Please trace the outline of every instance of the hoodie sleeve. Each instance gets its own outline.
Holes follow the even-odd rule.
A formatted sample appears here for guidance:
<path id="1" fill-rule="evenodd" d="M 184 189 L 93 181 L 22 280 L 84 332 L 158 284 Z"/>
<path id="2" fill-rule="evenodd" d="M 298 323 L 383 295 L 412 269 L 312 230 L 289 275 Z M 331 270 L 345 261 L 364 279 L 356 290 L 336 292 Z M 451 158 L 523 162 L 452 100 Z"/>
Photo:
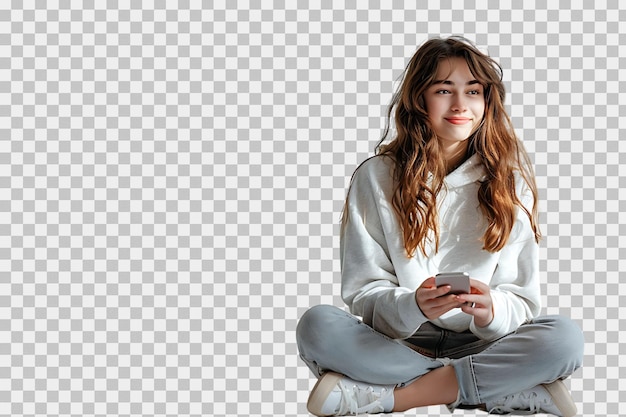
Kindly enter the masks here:
<path id="1" fill-rule="evenodd" d="M 347 218 L 342 227 L 340 238 L 342 281 L 342 297 L 352 313 L 362 317 L 364 322 L 376 330 L 394 339 L 403 339 L 412 335 L 427 320 L 419 308 L 415 298 L 415 292 L 407 288 L 400 287 L 391 258 L 383 224 L 389 222 L 390 215 L 395 218 L 394 210 L 389 205 L 387 196 L 393 192 L 391 178 L 384 162 L 370 160 L 360 167 L 355 173 L 349 190 L 345 209 Z"/>
<path id="2" fill-rule="evenodd" d="M 539 314 L 541 307 L 540 278 L 539 269 L 539 246 L 534 237 L 528 217 L 523 210 L 518 209 L 518 218 L 511 235 L 509 242 L 501 251 L 495 272 L 491 279 L 490 286 L 494 310 L 494 319 L 488 326 L 480 328 L 471 323 L 470 330 L 481 339 L 494 340 L 514 331 L 526 321 L 535 317 Z M 529 203 L 529 199 L 525 198 L 525 203 Z"/>

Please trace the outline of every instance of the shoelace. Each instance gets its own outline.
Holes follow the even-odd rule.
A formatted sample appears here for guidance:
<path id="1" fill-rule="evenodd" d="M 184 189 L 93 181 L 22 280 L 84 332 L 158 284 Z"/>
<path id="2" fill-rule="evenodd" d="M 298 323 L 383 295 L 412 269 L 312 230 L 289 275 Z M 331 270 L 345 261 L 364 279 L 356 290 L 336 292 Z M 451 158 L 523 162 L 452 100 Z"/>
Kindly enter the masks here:
<path id="1" fill-rule="evenodd" d="M 379 413 L 385 411 L 383 405 L 382 407 L 381 399 L 388 395 L 391 395 L 391 391 L 383 388 L 380 393 L 375 392 L 371 386 L 363 389 L 356 385 L 350 386 L 346 386 L 342 383 L 337 384 L 342 392 L 341 401 L 337 415 L 344 415 L 355 414 L 353 415 L 372 413 Z"/>
<path id="2" fill-rule="evenodd" d="M 547 399 L 540 400 L 536 392 L 533 392 L 527 396 L 523 394 L 509 396 L 505 397 L 503 403 L 489 410 L 489 414 L 506 414 L 515 412 L 516 415 L 531 415 L 536 414 L 542 411 L 541 406 L 549 404 Z M 520 402 L 524 405 L 525 409 L 520 409 Z"/>

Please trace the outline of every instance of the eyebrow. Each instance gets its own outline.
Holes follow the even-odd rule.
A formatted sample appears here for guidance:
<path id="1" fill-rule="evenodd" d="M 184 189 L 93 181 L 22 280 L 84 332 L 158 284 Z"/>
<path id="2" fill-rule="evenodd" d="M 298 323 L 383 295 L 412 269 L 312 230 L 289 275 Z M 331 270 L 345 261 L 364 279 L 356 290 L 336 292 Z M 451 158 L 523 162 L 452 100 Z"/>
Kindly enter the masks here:
<path id="1" fill-rule="evenodd" d="M 433 82 L 432 85 L 439 84 L 450 85 L 454 85 L 454 82 L 453 82 L 449 80 L 437 80 Z M 468 81 L 466 85 L 481 84 L 478 80 L 474 79 L 475 80 Z"/>

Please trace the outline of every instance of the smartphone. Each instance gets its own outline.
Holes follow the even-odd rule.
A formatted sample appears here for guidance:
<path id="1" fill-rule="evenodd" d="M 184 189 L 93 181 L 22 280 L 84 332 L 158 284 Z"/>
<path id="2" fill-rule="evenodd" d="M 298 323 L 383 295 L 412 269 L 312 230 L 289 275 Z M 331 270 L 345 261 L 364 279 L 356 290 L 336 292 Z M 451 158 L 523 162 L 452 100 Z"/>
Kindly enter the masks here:
<path id="1" fill-rule="evenodd" d="M 470 293 L 470 280 L 468 272 L 449 272 L 447 273 L 443 273 L 437 274 L 435 278 L 437 287 L 445 285 L 451 285 L 451 290 L 444 295 L 455 294 L 459 294 Z"/>

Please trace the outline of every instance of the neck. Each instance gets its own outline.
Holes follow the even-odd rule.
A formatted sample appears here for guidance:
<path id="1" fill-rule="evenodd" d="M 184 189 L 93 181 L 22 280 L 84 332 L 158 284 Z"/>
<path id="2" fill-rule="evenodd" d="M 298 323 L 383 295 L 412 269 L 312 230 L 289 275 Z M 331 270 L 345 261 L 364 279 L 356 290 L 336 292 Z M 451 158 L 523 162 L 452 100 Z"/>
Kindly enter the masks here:
<path id="1" fill-rule="evenodd" d="M 448 174 L 455 170 L 459 166 L 465 161 L 467 155 L 468 145 L 468 140 L 463 140 L 465 141 L 455 143 L 443 148 L 443 156 L 445 160 L 446 170 Z"/>

